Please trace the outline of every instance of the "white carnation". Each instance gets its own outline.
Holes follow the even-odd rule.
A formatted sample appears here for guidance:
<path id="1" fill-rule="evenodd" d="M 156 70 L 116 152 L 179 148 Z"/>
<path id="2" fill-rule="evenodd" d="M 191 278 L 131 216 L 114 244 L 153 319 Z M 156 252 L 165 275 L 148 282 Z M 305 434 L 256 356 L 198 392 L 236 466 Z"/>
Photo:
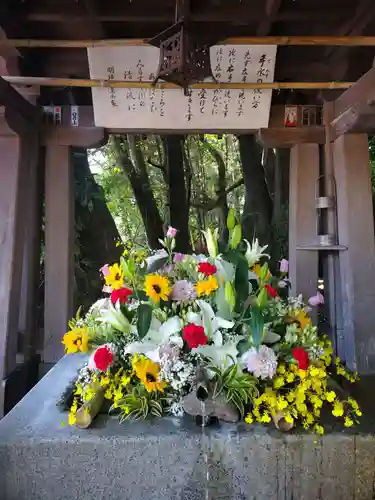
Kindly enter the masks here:
<path id="1" fill-rule="evenodd" d="M 262 345 L 258 350 L 253 347 L 243 354 L 242 361 L 245 365 L 248 371 L 252 373 L 257 377 L 263 379 L 269 378 L 272 379 L 276 372 L 277 366 L 277 357 L 272 349 L 264 345 Z"/>

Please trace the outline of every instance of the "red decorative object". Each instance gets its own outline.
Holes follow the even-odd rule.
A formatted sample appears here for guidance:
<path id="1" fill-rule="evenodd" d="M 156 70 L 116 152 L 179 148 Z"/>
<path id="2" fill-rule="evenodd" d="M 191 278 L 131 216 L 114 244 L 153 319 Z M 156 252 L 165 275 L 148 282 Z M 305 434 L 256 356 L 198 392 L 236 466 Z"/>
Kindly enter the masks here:
<path id="1" fill-rule="evenodd" d="M 275 288 L 268 284 L 266 284 L 264 285 L 267 292 L 270 297 L 275 298 L 279 295 L 278 294 Z"/>
<path id="2" fill-rule="evenodd" d="M 294 358 L 298 363 L 298 365 L 299 369 L 303 370 L 307 370 L 309 366 L 309 357 L 307 352 L 301 347 L 297 347 L 292 349 L 292 354 Z"/>
<path id="3" fill-rule="evenodd" d="M 201 273 L 205 274 L 205 276 L 210 276 L 216 273 L 217 271 L 217 267 L 207 262 L 203 262 L 198 264 L 198 271 Z"/>
<path id="4" fill-rule="evenodd" d="M 207 338 L 204 332 L 204 328 L 193 323 L 191 323 L 184 328 L 183 333 L 184 339 L 190 348 L 195 348 L 199 346 L 199 345 L 203 345 L 207 344 Z"/>
<path id="5" fill-rule="evenodd" d="M 113 361 L 113 354 L 108 346 L 109 345 L 103 345 L 96 350 L 93 356 L 93 360 L 96 368 L 102 371 L 106 371 Z"/>
<path id="6" fill-rule="evenodd" d="M 111 296 L 111 300 L 114 305 L 119 300 L 121 305 L 122 304 L 128 302 L 129 298 L 133 293 L 132 289 L 126 288 L 119 288 L 121 289 L 114 290 L 112 291 Z"/>

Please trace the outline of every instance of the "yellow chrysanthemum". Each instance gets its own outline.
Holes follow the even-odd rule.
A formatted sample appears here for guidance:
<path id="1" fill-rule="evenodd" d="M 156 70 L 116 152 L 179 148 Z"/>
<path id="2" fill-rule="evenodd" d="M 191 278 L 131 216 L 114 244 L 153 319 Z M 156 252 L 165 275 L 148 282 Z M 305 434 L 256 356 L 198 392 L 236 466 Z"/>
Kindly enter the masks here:
<path id="1" fill-rule="evenodd" d="M 199 297 L 203 295 L 209 295 L 213 292 L 218 289 L 218 284 L 217 280 L 214 276 L 210 276 L 207 280 L 198 281 L 195 288 L 196 288 L 197 296 Z"/>
<path id="2" fill-rule="evenodd" d="M 165 381 L 159 380 L 159 365 L 146 358 L 139 358 L 133 365 L 134 370 L 136 375 L 141 381 L 144 386 L 148 392 L 158 391 L 163 392 L 167 385 Z"/>
<path id="3" fill-rule="evenodd" d="M 65 350 L 67 354 L 79 352 L 87 352 L 89 347 L 88 344 L 88 333 L 86 328 L 74 328 L 74 329 L 66 333 L 63 338 L 62 342 L 65 346 Z"/>
<path id="4" fill-rule="evenodd" d="M 171 292 L 171 289 L 168 278 L 161 276 L 157 274 L 151 274 L 146 276 L 145 281 L 145 287 L 144 289 L 147 295 L 156 303 L 162 300 L 166 301 Z"/>
<path id="5" fill-rule="evenodd" d="M 113 290 L 116 290 L 122 288 L 124 284 L 124 276 L 122 267 L 118 264 L 114 264 L 114 265 L 108 267 L 109 274 L 105 275 L 105 279 L 106 285 L 110 286 Z"/>

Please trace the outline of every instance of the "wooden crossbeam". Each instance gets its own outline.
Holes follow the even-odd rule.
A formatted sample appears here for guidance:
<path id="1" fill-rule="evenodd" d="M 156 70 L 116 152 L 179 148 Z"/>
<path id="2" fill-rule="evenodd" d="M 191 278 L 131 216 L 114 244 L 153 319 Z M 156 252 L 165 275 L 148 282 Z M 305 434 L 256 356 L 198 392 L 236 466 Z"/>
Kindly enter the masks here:
<path id="1" fill-rule="evenodd" d="M 297 127 L 293 128 L 279 127 L 261 128 L 257 134 L 257 140 L 266 148 L 290 148 L 297 144 L 306 143 L 324 144 L 325 140 L 324 126 L 312 126 L 310 127 Z"/>
<path id="2" fill-rule="evenodd" d="M 52 87 L 85 87 L 92 88 L 96 87 L 109 88 L 148 88 L 165 89 L 180 88 L 178 85 L 170 83 L 158 83 L 154 85 L 152 82 L 126 81 L 120 80 L 82 79 L 48 78 L 50 77 L 18 77 L 10 76 L 3 79 L 8 82 L 17 85 L 32 85 Z M 257 89 L 273 89 L 275 90 L 288 89 L 348 89 L 354 82 L 265 82 L 261 83 L 255 82 L 222 83 L 206 82 L 202 82 L 189 86 L 193 89 Z"/>
<path id="3" fill-rule="evenodd" d="M 364 46 L 375 46 L 375 36 L 256 36 L 254 37 L 236 37 L 228 38 L 220 42 L 221 44 L 240 45 L 268 45 L 291 46 L 345 46 L 349 47 Z M 147 40 L 141 39 L 113 39 L 91 40 L 48 40 L 26 39 L 12 39 L 0 40 L 0 46 L 24 48 L 79 48 L 106 47 L 110 46 L 115 47 L 148 45 Z"/>
<path id="4" fill-rule="evenodd" d="M 373 67 L 339 97 L 334 101 L 333 112 L 333 118 L 331 122 L 332 137 L 336 138 L 344 133 L 351 131 L 368 131 L 373 121 L 375 125 L 375 68 Z"/>
<path id="5" fill-rule="evenodd" d="M 6 81 L 6 79 L 0 76 L 0 105 L 6 106 L 10 108 L 18 114 L 24 121 L 32 126 L 37 122 L 39 115 L 38 109 L 28 101 L 16 90 Z"/>

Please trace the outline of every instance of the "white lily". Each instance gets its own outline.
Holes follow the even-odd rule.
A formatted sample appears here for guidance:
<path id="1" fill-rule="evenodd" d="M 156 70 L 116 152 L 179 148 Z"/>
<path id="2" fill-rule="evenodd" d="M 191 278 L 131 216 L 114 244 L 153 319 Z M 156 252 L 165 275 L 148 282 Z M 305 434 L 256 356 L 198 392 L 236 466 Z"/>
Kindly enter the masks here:
<path id="1" fill-rule="evenodd" d="M 130 330 L 130 324 L 127 318 L 123 314 L 120 309 L 120 302 L 118 301 L 115 306 L 108 300 L 106 308 L 101 309 L 101 316 L 96 320 L 99 322 L 109 324 L 114 328 L 119 331 L 127 334 Z"/>
<path id="2" fill-rule="evenodd" d="M 142 341 L 132 343 L 127 346 L 125 350 L 125 354 L 143 354 L 156 363 L 160 360 L 159 353 L 159 349 L 164 346 L 172 344 L 180 348 L 184 347 L 182 338 L 179 334 L 183 326 L 182 320 L 177 316 L 175 316 L 162 323 L 153 316 L 152 317 L 150 328 L 146 335 Z"/>
<path id="3" fill-rule="evenodd" d="M 262 252 L 267 249 L 268 245 L 266 245 L 262 247 L 259 245 L 259 241 L 256 237 L 255 241 L 254 239 L 251 245 L 247 239 L 243 240 L 246 242 L 247 246 L 247 250 L 245 256 L 248 262 L 249 266 L 250 267 L 251 267 L 258 262 L 262 257 L 266 257 L 269 259 L 270 257 L 271 256 Z"/>
<path id="4" fill-rule="evenodd" d="M 244 338 L 243 336 L 236 336 L 233 340 L 223 343 L 223 338 L 220 332 L 215 335 L 214 344 L 212 345 L 202 345 L 196 348 L 192 349 L 192 351 L 201 355 L 209 359 L 215 366 L 219 368 L 224 369 L 233 364 L 233 360 L 236 360 L 239 353 L 237 347 L 238 342 Z"/>
<path id="5" fill-rule="evenodd" d="M 198 300 L 197 303 L 202 313 L 197 313 L 189 312 L 187 315 L 187 320 L 191 323 L 204 327 L 205 333 L 209 340 L 215 341 L 215 336 L 222 336 L 219 328 L 230 329 L 234 327 L 234 322 L 226 320 L 218 316 L 216 316 L 210 304 L 202 300 Z"/>

